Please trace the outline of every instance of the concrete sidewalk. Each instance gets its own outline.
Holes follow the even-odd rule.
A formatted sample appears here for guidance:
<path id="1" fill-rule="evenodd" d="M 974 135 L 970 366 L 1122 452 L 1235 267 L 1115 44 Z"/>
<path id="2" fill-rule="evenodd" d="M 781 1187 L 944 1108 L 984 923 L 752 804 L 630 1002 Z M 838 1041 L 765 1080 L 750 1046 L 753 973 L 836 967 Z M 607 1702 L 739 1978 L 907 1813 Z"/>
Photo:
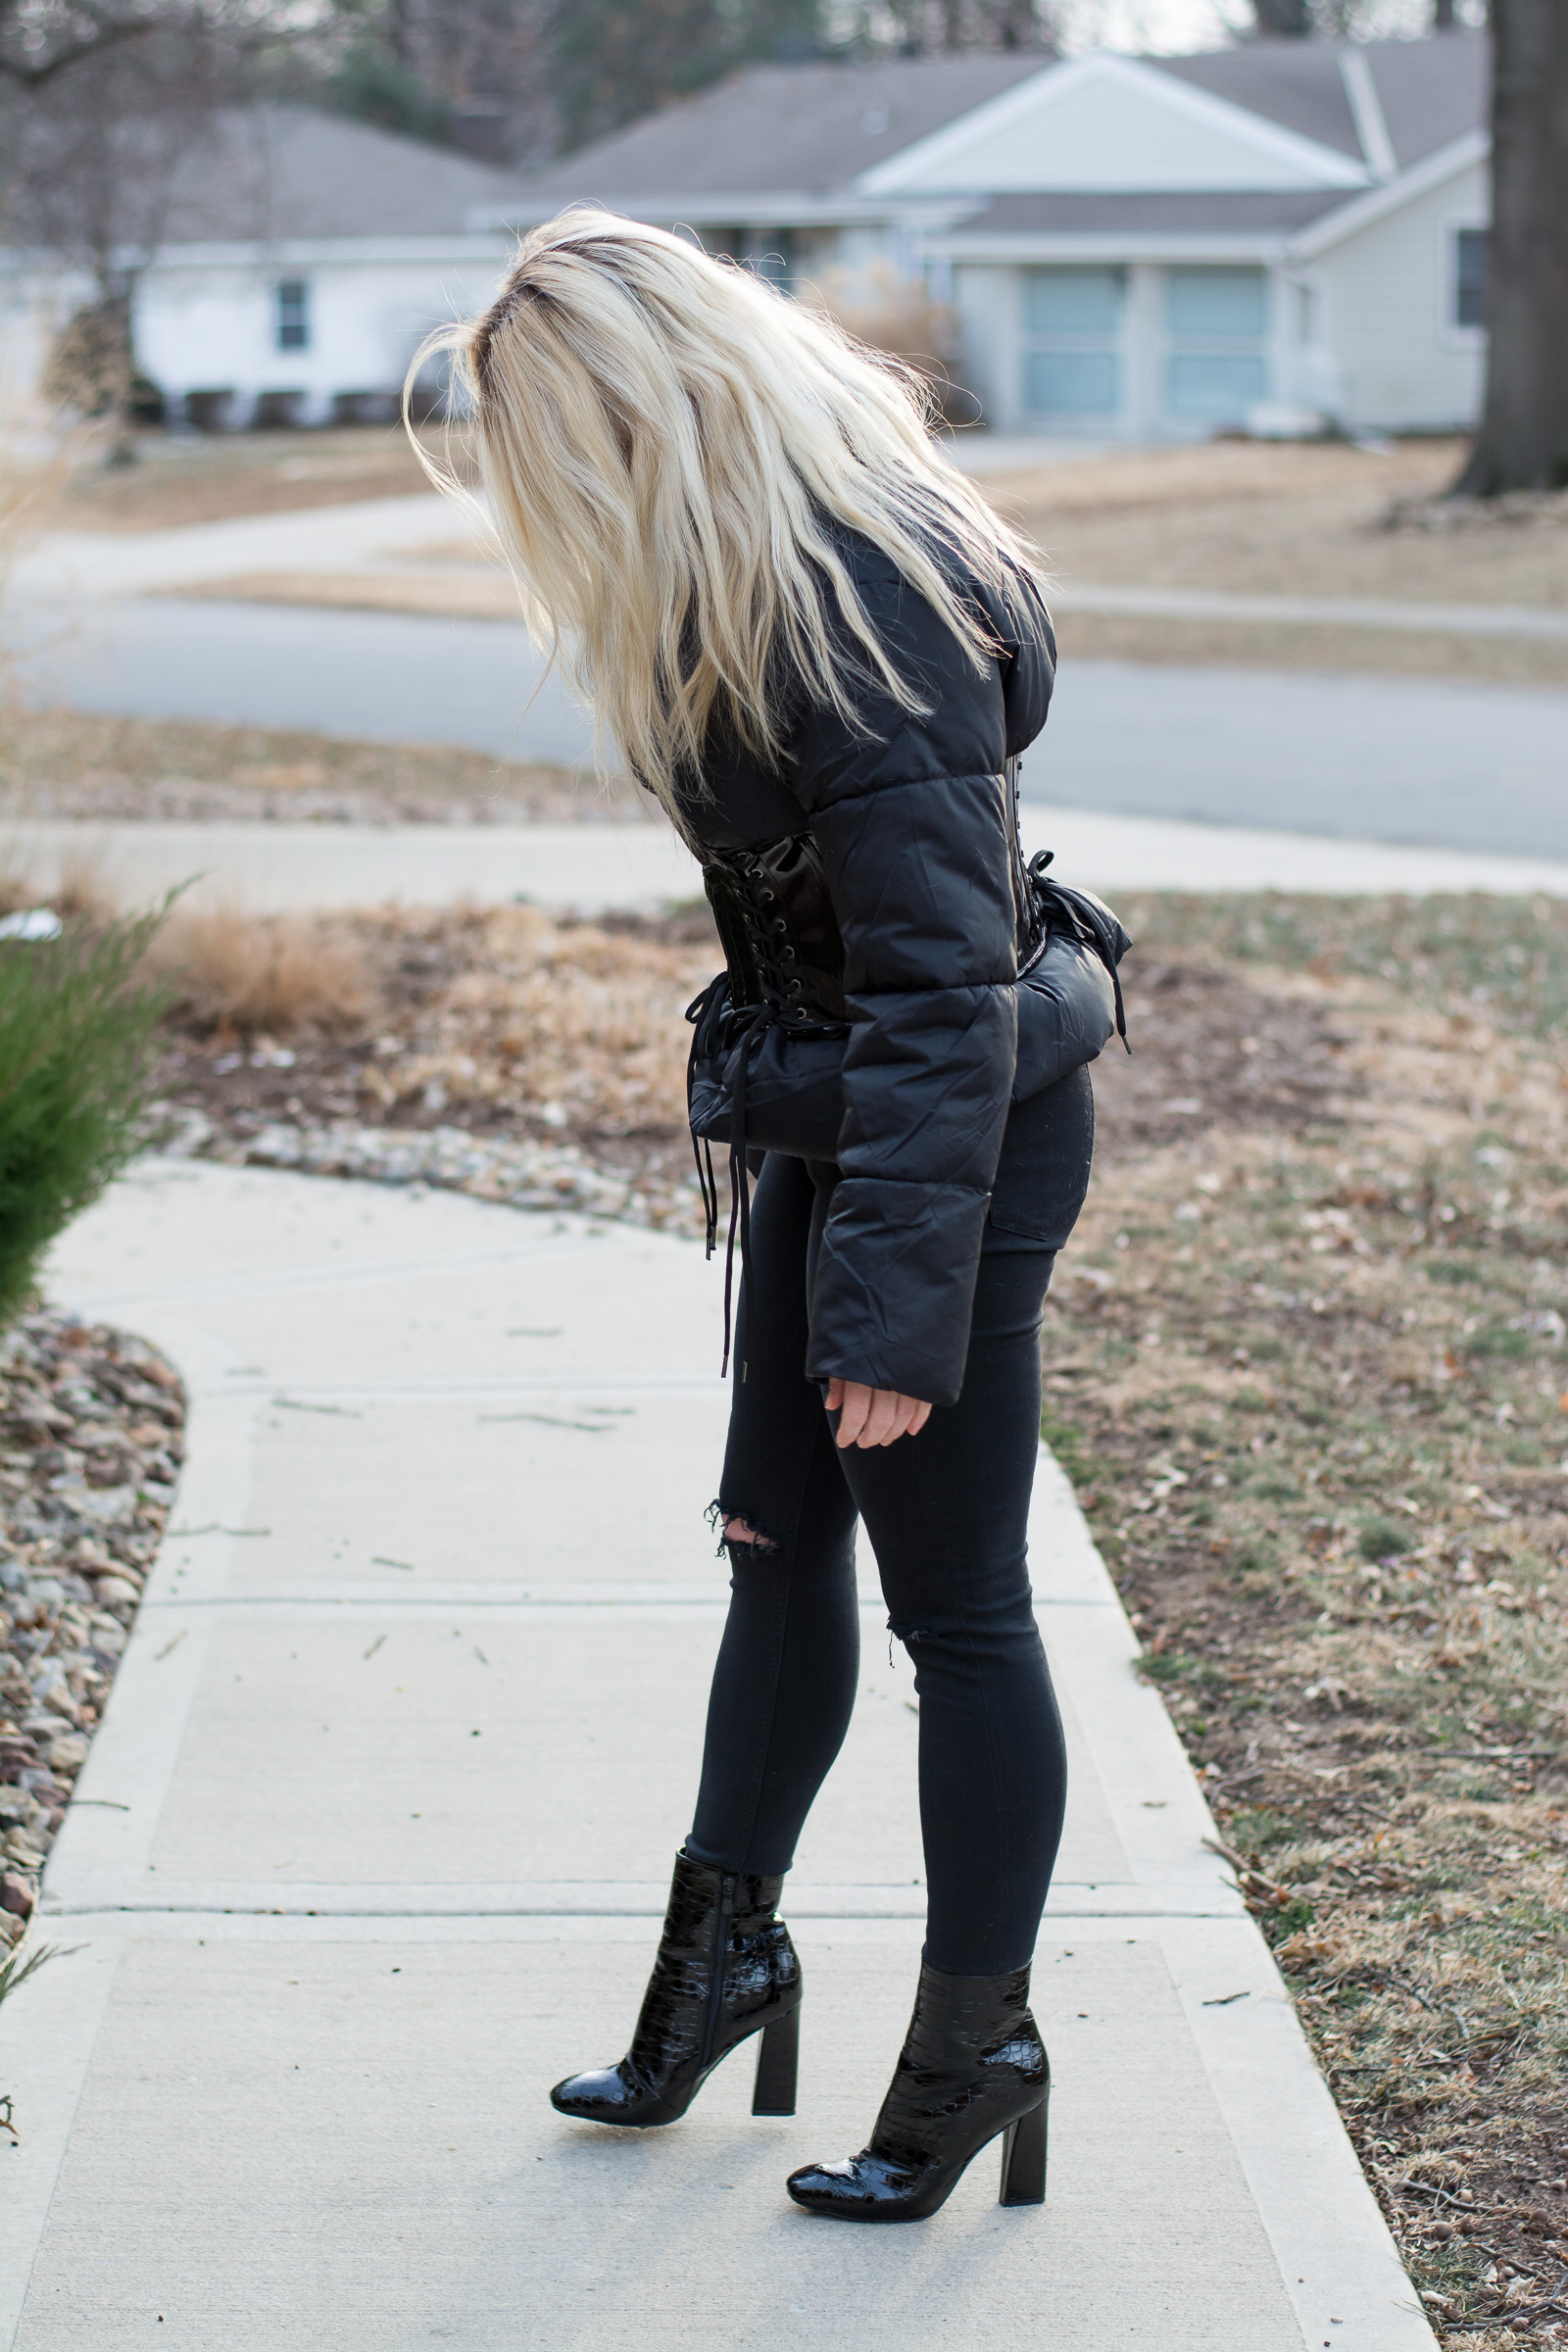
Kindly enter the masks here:
<path id="1" fill-rule="evenodd" d="M 0 870 L 23 876 L 41 894 L 83 871 L 123 906 L 146 905 L 196 876 L 190 899 L 254 912 L 372 906 L 394 900 L 424 906 L 466 900 L 488 906 L 524 898 L 551 908 L 656 910 L 702 895 L 697 865 L 666 824 L 620 819 L 572 824 L 355 826 L 283 822 L 109 823 L 65 820 L 21 821 L 0 828 Z M 1568 860 L 1501 857 L 1051 808 L 1025 801 L 1021 813 L 1025 852 L 1053 849 L 1056 875 L 1113 898 L 1132 890 L 1321 892 L 1348 895 L 1485 892 L 1568 897 Z"/>
<path id="2" fill-rule="evenodd" d="M 187 1375 L 190 1452 L 172 1528 L 45 1884 L 46 1934 L 72 1947 L 4 2010 L 0 2070 L 21 2130 L 0 2217 L 0 2341 L 24 2352 L 398 2352 L 441 2341 L 466 2352 L 767 2348 L 772 2352 L 1413 2352 L 1434 2345 L 1260 1937 L 1203 1841 L 1209 1819 L 1157 1696 L 1132 1673 L 1136 1644 L 1063 1480 L 1043 1457 L 1031 1535 L 1042 1620 L 1063 1696 L 1075 1776 L 1067 1838 L 1037 1958 L 1037 2005 L 1057 2077 L 1047 2209 L 1002 2212 L 988 2156 L 930 2226 L 874 2233 L 808 2220 L 782 2194 L 791 2166 L 860 2145 L 899 2045 L 914 1980 L 923 1905 L 908 1669 L 890 1659 L 869 1557 L 861 1696 L 848 1748 L 811 1821 L 788 1893 L 808 1985 L 799 2118 L 753 2122 L 745 2059 L 720 2072 L 679 2129 L 623 2137 L 556 2118 L 543 2094 L 559 2074 L 621 2050 L 649 1962 L 671 1853 L 687 1824 L 725 1581 L 702 1523 L 723 1438 L 715 1273 L 693 1245 L 642 1232 L 256 1171 L 150 1163 L 80 1222 L 55 1259 L 53 1295 L 155 1338 Z"/>

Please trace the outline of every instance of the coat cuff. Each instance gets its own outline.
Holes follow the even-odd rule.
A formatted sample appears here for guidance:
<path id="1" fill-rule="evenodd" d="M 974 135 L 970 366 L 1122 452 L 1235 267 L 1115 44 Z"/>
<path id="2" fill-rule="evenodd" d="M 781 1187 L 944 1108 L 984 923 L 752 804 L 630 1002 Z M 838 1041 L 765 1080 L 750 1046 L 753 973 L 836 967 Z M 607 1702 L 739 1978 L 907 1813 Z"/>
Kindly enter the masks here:
<path id="1" fill-rule="evenodd" d="M 816 1381 L 838 1376 L 946 1406 L 956 1402 L 961 1389 L 989 1193 L 966 1187 L 846 1177 L 836 1187 L 819 1252 L 811 1296 L 807 1376 Z"/>

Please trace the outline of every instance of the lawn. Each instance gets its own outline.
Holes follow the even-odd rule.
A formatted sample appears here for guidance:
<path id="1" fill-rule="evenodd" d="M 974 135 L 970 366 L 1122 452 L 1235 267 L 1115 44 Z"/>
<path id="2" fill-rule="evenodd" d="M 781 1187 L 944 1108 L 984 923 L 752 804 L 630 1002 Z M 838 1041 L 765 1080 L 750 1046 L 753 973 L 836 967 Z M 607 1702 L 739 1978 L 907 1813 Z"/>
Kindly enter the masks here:
<path id="1" fill-rule="evenodd" d="M 1100 1177 L 1053 1296 L 1046 1333 L 1047 1433 L 1068 1466 L 1228 1841 L 1237 1873 L 1291 1981 L 1304 2024 L 1436 2323 L 1452 2321 L 1451 2343 L 1544 2344 L 1568 2319 L 1567 1773 L 1568 1382 L 1564 1229 L 1568 1199 L 1568 910 L 1544 902 L 1150 899 L 1122 908 L 1140 948 L 1127 966 L 1134 1062 L 1102 1064 Z"/>
<path id="2" fill-rule="evenodd" d="M 297 731 L 152 720 L 11 707 L 0 712 L 0 818 L 58 817 L 97 820 L 159 819 L 173 821 L 243 819 L 346 823 L 577 821 L 634 817 L 648 812 L 644 797 L 628 789 L 609 794 L 594 780 L 556 765 L 503 760 L 458 748 L 367 744 Z"/>
<path id="3" fill-rule="evenodd" d="M 122 469 L 104 470 L 93 443 L 85 442 L 57 500 L 56 524 L 73 530 L 132 531 L 178 526 L 374 498 L 416 495 L 429 486 L 400 424 L 324 430 L 257 432 L 182 437 L 150 432 L 137 438 L 142 463 Z"/>

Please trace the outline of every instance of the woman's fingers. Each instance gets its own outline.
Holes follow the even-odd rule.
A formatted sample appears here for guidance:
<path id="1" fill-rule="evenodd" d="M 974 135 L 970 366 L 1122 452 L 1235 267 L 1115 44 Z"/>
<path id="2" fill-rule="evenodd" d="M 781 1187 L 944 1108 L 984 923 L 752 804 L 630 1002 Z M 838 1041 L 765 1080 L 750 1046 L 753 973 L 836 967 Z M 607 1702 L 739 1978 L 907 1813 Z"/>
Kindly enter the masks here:
<path id="1" fill-rule="evenodd" d="M 869 1409 L 873 1392 L 863 1384 L 841 1380 L 829 1384 L 829 1409 L 838 1409 L 840 1414 L 836 1443 L 841 1449 L 852 1447 L 859 1443 Z M 838 1391 L 838 1405 L 834 1408 L 832 1392 Z"/>
<path id="2" fill-rule="evenodd" d="M 832 1378 L 827 1385 L 826 1409 L 841 1414 L 835 1442 L 841 1449 L 856 1446 L 865 1448 L 890 1445 L 903 1435 L 914 1434 L 926 1424 L 931 1408 L 928 1402 L 852 1381 Z"/>

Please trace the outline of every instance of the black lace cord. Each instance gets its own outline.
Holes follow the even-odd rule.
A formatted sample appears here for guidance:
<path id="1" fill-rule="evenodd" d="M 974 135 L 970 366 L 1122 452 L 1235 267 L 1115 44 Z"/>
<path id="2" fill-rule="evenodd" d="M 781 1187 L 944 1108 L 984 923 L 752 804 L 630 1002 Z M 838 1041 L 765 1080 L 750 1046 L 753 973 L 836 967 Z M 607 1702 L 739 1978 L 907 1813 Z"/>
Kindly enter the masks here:
<path id="1" fill-rule="evenodd" d="M 731 1189 L 731 1209 L 726 1251 L 724 1305 L 724 1342 L 721 1376 L 728 1370 L 731 1348 L 733 1265 L 738 1228 L 741 1259 L 742 1302 L 750 1337 L 753 1327 L 750 1217 L 751 1183 L 746 1141 L 748 1083 L 752 1061 L 768 1030 L 781 1023 L 779 1008 L 769 1005 L 761 1008 L 743 1040 L 731 1101 L 729 1172 Z M 744 1358 L 741 1364 L 741 1377 L 744 1384 L 748 1367 Z"/>
<path id="2" fill-rule="evenodd" d="M 725 976 L 721 974 L 695 998 L 683 1016 L 694 1029 L 687 1068 L 688 1121 L 705 1218 L 705 1257 L 710 1260 L 717 1245 L 718 1198 L 710 1145 L 697 1136 L 692 1122 L 694 1078 L 698 1056 L 704 1041 L 704 1032 Z"/>

